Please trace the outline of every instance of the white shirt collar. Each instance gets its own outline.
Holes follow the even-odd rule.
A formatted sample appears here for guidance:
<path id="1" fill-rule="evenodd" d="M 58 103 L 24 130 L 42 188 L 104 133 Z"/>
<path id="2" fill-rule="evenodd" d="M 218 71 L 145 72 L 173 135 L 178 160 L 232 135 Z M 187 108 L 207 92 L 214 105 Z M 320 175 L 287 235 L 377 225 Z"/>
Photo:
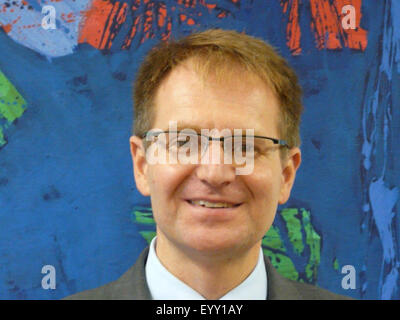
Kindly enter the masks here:
<path id="1" fill-rule="evenodd" d="M 153 300 L 206 300 L 196 291 L 170 273 L 161 263 L 156 254 L 155 246 L 156 236 L 151 242 L 148 256 L 145 268 L 146 279 Z M 262 249 L 260 248 L 259 258 L 256 266 L 247 278 L 243 282 L 220 298 L 220 300 L 265 300 L 267 293 L 267 276 Z"/>

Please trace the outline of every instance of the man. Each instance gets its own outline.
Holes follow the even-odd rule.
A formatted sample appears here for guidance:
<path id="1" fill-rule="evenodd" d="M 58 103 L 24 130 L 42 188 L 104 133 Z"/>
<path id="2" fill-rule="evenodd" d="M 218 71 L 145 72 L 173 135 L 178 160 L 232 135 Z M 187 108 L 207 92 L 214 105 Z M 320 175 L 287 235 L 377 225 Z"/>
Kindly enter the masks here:
<path id="1" fill-rule="evenodd" d="M 74 295 L 68 299 L 338 299 L 342 297 L 316 287 L 287 280 L 277 273 L 261 250 L 261 240 L 273 223 L 278 205 L 288 200 L 301 160 L 299 126 L 302 109 L 301 90 L 294 72 L 280 56 L 265 42 L 241 33 L 214 29 L 191 35 L 180 40 L 162 43 L 150 51 L 138 72 L 134 92 L 135 114 L 134 135 L 129 139 L 137 188 L 144 195 L 150 197 L 158 235 L 142 253 L 135 265 L 117 280 L 104 286 Z M 243 156 L 226 162 L 225 155 Z M 251 170 L 240 173 L 244 166 L 243 157 Z"/>

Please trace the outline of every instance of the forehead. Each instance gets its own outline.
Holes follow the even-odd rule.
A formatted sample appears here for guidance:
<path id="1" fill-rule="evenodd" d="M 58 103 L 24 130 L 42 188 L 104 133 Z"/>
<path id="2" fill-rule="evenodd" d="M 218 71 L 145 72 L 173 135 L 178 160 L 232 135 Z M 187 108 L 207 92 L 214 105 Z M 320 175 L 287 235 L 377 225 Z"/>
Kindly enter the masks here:
<path id="1" fill-rule="evenodd" d="M 153 128 L 167 129 L 169 121 L 176 121 L 179 127 L 181 122 L 187 125 L 191 124 L 195 127 L 223 129 L 227 128 L 254 129 L 256 133 L 271 134 L 277 134 L 278 130 L 279 107 L 277 99 L 271 90 L 256 76 L 243 71 L 231 72 L 231 76 L 226 78 L 217 78 L 211 74 L 206 76 L 198 74 L 190 63 L 186 63 L 175 68 L 161 84 L 156 93 L 154 106 L 155 110 Z"/>

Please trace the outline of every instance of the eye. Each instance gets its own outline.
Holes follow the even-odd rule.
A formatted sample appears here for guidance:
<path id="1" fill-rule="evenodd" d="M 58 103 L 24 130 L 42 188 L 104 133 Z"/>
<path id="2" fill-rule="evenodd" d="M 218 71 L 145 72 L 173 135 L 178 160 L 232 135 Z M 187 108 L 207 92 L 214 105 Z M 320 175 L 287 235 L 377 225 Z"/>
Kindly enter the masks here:
<path id="1" fill-rule="evenodd" d="M 188 141 L 190 141 L 188 137 L 183 138 L 179 139 L 178 139 L 176 143 L 179 148 L 184 146 Z"/>
<path id="2" fill-rule="evenodd" d="M 237 152 L 248 153 L 252 153 L 255 151 L 255 147 L 253 143 L 245 142 L 241 142 L 243 143 L 235 143 L 234 146 L 234 150 L 232 151 Z"/>
<path id="3" fill-rule="evenodd" d="M 242 150 L 245 151 L 254 151 L 255 149 L 255 148 L 254 144 L 250 143 L 245 143 L 243 144 L 242 145 Z"/>
<path id="4" fill-rule="evenodd" d="M 178 148 L 188 147 L 188 148 L 195 143 L 195 141 L 197 138 L 197 136 L 187 135 L 179 136 L 172 141 L 171 142 L 171 146 Z"/>

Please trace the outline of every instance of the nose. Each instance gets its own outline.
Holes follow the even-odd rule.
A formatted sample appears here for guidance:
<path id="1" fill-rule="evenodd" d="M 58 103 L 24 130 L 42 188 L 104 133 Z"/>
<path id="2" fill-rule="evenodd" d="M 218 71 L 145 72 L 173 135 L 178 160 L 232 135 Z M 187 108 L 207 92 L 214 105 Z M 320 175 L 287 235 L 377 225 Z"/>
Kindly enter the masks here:
<path id="1" fill-rule="evenodd" d="M 196 175 L 198 179 L 206 183 L 215 187 L 220 187 L 228 184 L 234 181 L 236 174 L 234 165 L 224 163 L 224 153 L 221 141 L 210 141 L 207 149 L 204 155 L 202 156 L 200 164 L 196 167 Z"/>

